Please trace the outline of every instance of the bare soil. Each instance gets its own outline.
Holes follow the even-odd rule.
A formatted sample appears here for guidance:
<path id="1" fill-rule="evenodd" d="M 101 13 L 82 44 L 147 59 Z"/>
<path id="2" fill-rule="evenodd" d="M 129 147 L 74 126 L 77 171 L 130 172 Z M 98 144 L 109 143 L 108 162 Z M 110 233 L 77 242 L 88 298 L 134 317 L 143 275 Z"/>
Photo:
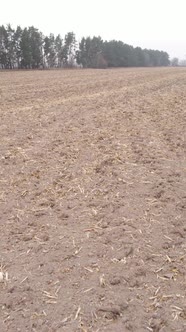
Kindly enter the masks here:
<path id="1" fill-rule="evenodd" d="M 186 218 L 186 160 L 185 156 L 186 130 L 186 68 L 86 70 L 15 72 L 0 72 L 0 259 L 0 332 L 19 332 L 126 332 L 157 332 L 186 331 Z"/>

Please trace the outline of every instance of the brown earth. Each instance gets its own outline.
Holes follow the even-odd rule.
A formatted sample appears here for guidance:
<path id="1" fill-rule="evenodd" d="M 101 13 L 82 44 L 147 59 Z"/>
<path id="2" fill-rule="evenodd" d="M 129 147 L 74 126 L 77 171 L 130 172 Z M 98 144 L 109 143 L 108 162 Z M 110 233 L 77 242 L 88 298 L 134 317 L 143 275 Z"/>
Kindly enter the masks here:
<path id="1" fill-rule="evenodd" d="M 186 68 L 158 69 L 80 70 L 72 71 L 0 72 L 0 222 L 1 230 L 0 253 L 0 332 L 23 332 L 103 332 L 148 331 L 157 332 L 186 331 L 186 268 L 186 228 L 185 217 L 186 191 L 185 162 Z"/>

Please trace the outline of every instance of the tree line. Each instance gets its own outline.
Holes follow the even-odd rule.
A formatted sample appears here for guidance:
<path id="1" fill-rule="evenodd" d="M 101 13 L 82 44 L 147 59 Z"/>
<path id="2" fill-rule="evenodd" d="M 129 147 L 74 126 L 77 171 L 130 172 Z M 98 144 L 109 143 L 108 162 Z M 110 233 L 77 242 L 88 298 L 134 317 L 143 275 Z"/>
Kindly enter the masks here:
<path id="1" fill-rule="evenodd" d="M 18 25 L 15 30 L 9 23 L 7 26 L 0 26 L 0 68 L 5 69 L 28 69 L 51 68 L 56 68 L 80 66 L 86 68 L 128 67 L 168 66 L 170 63 L 168 53 L 163 51 L 155 50 L 143 49 L 139 47 L 134 47 L 117 40 L 103 41 L 101 37 L 82 37 L 78 45 L 74 32 L 68 32 L 63 39 L 59 33 L 56 37 L 52 33 L 46 36 L 36 28 L 34 26 L 23 28 L 23 29 Z"/>

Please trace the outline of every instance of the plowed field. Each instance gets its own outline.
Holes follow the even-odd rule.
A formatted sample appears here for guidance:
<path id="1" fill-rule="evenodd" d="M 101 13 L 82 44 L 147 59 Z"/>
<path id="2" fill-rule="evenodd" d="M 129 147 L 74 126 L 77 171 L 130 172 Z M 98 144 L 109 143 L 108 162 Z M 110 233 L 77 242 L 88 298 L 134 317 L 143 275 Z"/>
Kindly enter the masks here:
<path id="1" fill-rule="evenodd" d="M 186 173 L 186 69 L 177 68 L 143 69 L 80 70 L 0 72 L 0 332 L 128 332 L 179 332 L 186 332 Z"/>

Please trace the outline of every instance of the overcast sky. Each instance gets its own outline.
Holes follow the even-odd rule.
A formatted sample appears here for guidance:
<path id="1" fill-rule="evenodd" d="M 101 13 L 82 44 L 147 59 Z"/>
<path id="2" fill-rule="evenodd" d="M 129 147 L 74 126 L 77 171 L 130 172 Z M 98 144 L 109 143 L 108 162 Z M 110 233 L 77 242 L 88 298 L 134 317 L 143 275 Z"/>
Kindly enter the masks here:
<path id="1" fill-rule="evenodd" d="M 74 31 L 78 40 L 83 36 L 99 35 L 104 39 L 110 40 L 113 39 L 121 40 L 130 45 L 167 51 L 171 57 L 175 56 L 186 59 L 186 0 L 54 0 L 50 1 L 44 0 L 33 0 L 29 1 L 23 0 L 11 0 L 7 1 L 1 1 L 0 10 L 0 25 L 10 23 L 14 26 L 20 25 L 23 27 L 33 25 L 41 30 L 45 35 L 51 32 L 55 34 L 59 33 L 63 36 L 70 31 Z"/>

